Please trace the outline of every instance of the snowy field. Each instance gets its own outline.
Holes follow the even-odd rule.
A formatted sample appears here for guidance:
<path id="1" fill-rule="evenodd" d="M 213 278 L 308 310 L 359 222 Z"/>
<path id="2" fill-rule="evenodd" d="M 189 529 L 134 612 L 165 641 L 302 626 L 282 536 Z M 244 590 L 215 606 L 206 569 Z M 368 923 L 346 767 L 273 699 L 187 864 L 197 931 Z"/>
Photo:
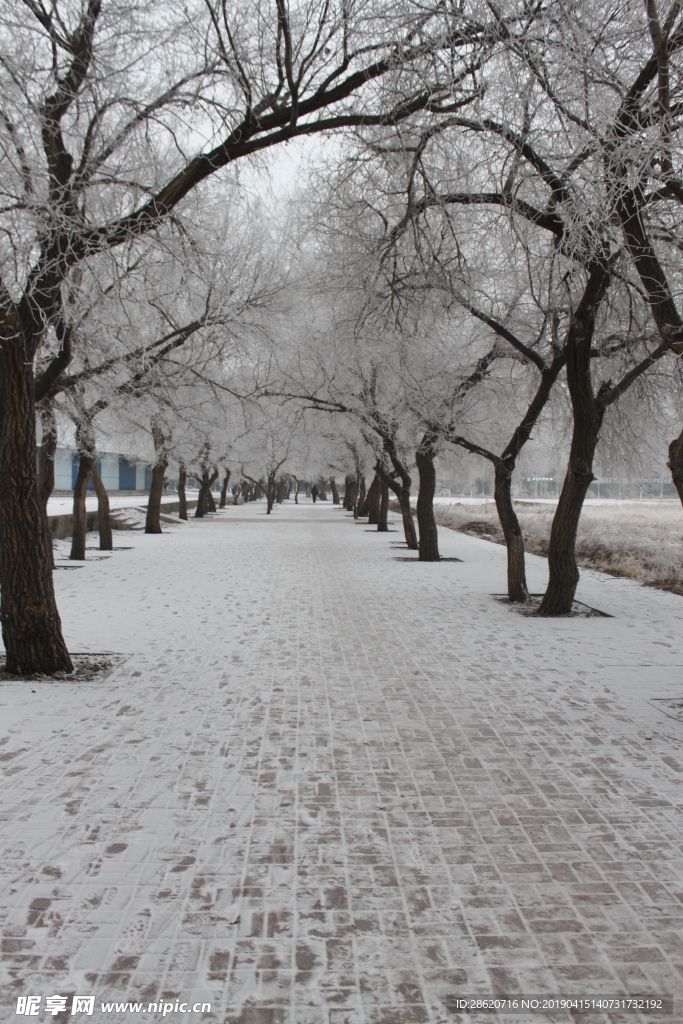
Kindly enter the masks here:
<path id="1" fill-rule="evenodd" d="M 630 578 L 683 595 L 683 509 L 679 500 L 632 500 L 588 499 L 584 504 L 577 537 L 577 554 L 579 565 Z M 436 498 L 435 515 L 439 524 L 502 543 L 503 539 L 494 500 L 479 498 Z M 524 535 L 526 550 L 546 557 L 556 500 L 515 500 L 515 507 Z"/>
<path id="2" fill-rule="evenodd" d="M 110 675 L 95 682 L 0 681 L 2 789 L 2 1021 L 15 1020 L 17 996 L 93 995 L 94 1014 L 43 1019 L 95 1021 L 207 1021 L 231 1024 L 413 1024 L 458 1021 L 571 1021 L 569 1014 L 460 1016 L 452 1007 L 456 996 L 513 993 L 566 995 L 669 994 L 676 999 L 672 1020 L 683 1020 L 683 762 L 681 598 L 628 580 L 584 570 L 577 597 L 610 616 L 538 621 L 495 599 L 505 588 L 505 550 L 472 536 L 441 529 L 440 550 L 455 561 L 420 565 L 403 545 L 397 516 L 389 534 L 378 534 L 336 507 L 303 502 L 266 513 L 262 501 L 170 527 L 160 536 L 117 532 L 113 553 L 99 553 L 92 534 L 86 564 L 67 564 L 68 542 L 59 542 L 55 580 L 65 633 L 73 652 L 113 652 L 124 656 Z M 103 1002 L 210 1002 L 204 1013 L 102 1010 Z M 543 559 L 528 557 L 531 589 L 541 592 L 547 574 Z M 595 1013 L 586 1021 L 655 1021 L 658 1016 Z"/>
<path id="3" fill-rule="evenodd" d="M 147 508 L 149 493 L 141 492 L 139 494 L 117 495 L 109 495 L 110 509 L 135 508 Z M 70 515 L 73 511 L 73 495 L 56 496 L 52 495 L 48 502 L 48 516 Z M 86 511 L 97 511 L 97 499 L 94 493 L 89 493 L 86 497 Z M 162 497 L 162 504 L 178 502 L 178 493 L 169 492 Z M 187 500 L 196 500 L 199 491 L 187 488 L 186 493 Z"/>

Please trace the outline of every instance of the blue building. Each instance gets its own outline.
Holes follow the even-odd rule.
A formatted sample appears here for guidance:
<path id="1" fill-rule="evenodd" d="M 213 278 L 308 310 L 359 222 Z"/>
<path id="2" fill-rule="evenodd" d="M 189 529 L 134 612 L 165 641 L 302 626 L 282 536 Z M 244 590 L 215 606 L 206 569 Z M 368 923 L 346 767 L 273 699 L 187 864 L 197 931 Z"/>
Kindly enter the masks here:
<path id="1" fill-rule="evenodd" d="M 96 464 L 104 485 L 108 492 L 127 491 L 146 491 L 151 487 L 152 467 L 142 462 L 130 459 L 118 453 L 102 453 Z M 72 491 L 76 481 L 79 465 L 79 454 L 72 449 L 58 447 L 55 458 L 55 491 Z M 90 481 L 89 490 L 93 486 Z"/>

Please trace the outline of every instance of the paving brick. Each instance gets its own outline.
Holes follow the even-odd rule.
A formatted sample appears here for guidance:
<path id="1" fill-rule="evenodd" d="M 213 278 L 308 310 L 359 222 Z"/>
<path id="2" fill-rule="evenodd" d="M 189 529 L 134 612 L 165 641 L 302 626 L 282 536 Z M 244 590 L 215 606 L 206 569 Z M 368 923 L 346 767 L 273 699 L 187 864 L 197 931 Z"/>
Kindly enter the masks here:
<path id="1" fill-rule="evenodd" d="M 440 531 L 442 550 L 463 561 L 419 566 L 395 561 L 387 539 L 371 535 L 340 510 L 318 505 L 278 507 L 268 519 L 259 505 L 228 509 L 214 518 L 172 528 L 160 537 L 135 536 L 129 550 L 56 577 L 60 609 L 71 648 L 119 651 L 127 657 L 106 681 L 91 683 L 3 683 L 0 692 L 3 762 L 0 945 L 5 1020 L 11 1018 L 17 994 L 92 991 L 98 1000 L 170 997 L 212 1002 L 206 1020 L 229 1024 L 416 1024 L 460 1019 L 447 1008 L 456 994 L 657 992 L 673 994 L 683 1016 L 683 833 L 679 723 L 663 716 L 647 700 L 681 692 L 680 598 L 583 572 L 580 599 L 611 612 L 613 619 L 532 620 L 491 599 L 503 588 L 505 552 L 480 540 Z M 532 589 L 543 589 L 543 562 L 529 558 Z M 495 1024 L 526 1024 L 521 1017 L 499 1015 Z M 596 1016 L 591 1021 L 639 1020 L 638 1016 Z"/>

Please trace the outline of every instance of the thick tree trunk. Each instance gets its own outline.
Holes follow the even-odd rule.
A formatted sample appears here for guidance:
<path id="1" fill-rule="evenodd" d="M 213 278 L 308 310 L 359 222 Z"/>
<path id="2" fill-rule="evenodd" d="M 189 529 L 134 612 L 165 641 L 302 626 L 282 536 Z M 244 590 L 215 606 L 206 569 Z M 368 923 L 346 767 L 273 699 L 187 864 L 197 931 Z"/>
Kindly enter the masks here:
<path id="1" fill-rule="evenodd" d="M 511 494 L 511 472 L 501 464 L 496 464 L 494 493 L 496 505 L 507 548 L 507 567 L 508 597 L 511 602 L 526 603 L 529 597 L 525 574 L 525 553 L 523 535 L 513 506 Z"/>
<path id="2" fill-rule="evenodd" d="M 580 577 L 575 555 L 576 536 L 583 503 L 593 477 L 592 468 L 595 451 L 605 409 L 604 405 L 594 397 L 591 378 L 591 348 L 597 310 L 609 284 L 609 276 L 599 267 L 592 270 L 581 301 L 571 320 L 567 336 L 567 381 L 573 408 L 573 430 L 568 468 L 551 529 L 548 560 L 549 568 L 549 583 L 538 612 L 542 617 L 569 614 Z"/>
<path id="3" fill-rule="evenodd" d="M 388 532 L 388 518 L 389 490 L 388 486 L 383 480 L 380 484 L 380 500 L 377 525 L 377 532 Z"/>
<path id="4" fill-rule="evenodd" d="M 433 441 L 426 440 L 416 451 L 416 463 L 419 475 L 419 489 L 417 501 L 417 515 L 419 531 L 419 539 L 418 548 L 420 561 L 440 561 L 438 546 L 438 534 L 433 509 L 433 500 L 435 492 L 436 478 L 434 459 Z"/>
<path id="5" fill-rule="evenodd" d="M 293 477 L 294 483 L 294 492 L 295 504 L 298 504 L 298 497 L 299 483 L 298 478 Z"/>
<path id="6" fill-rule="evenodd" d="M 145 528 L 145 533 L 150 534 L 161 534 L 160 510 L 163 491 L 163 485 L 164 477 L 168 464 L 165 456 L 161 461 L 156 463 L 152 472 L 152 479 L 149 496 Z"/>
<path id="7" fill-rule="evenodd" d="M 86 540 L 87 524 L 86 503 L 87 487 L 93 464 L 92 457 L 81 451 L 79 458 L 79 467 L 73 495 L 72 534 L 72 543 L 70 555 L 71 560 L 86 560 Z"/>
<path id="8" fill-rule="evenodd" d="M 179 518 L 188 521 L 188 516 L 186 490 L 187 474 L 185 466 L 181 462 L 179 469 L 178 489 L 179 503 Z"/>
<path id="9" fill-rule="evenodd" d="M 219 507 L 222 508 L 226 507 L 228 486 L 231 474 L 231 470 L 227 469 L 226 474 L 224 478 L 221 490 Z"/>
<path id="10" fill-rule="evenodd" d="M 369 525 L 377 525 L 379 517 L 379 509 L 381 498 L 381 486 L 379 478 L 375 475 L 368 491 L 363 508 L 359 515 L 368 515 L 368 521 Z"/>
<path id="11" fill-rule="evenodd" d="M 271 514 L 272 509 L 275 502 L 276 493 L 276 489 L 274 480 L 269 478 L 267 482 L 266 490 L 265 491 L 267 503 L 267 515 Z"/>
<path id="12" fill-rule="evenodd" d="M 91 469 L 91 477 L 98 500 L 98 516 L 99 548 L 103 551 L 113 551 L 113 538 L 110 515 L 110 509 L 108 495 L 103 483 L 100 475 L 94 462 Z"/>
<path id="13" fill-rule="evenodd" d="M 342 502 L 340 502 L 339 492 L 337 487 L 335 478 L 333 477 L 329 481 L 332 494 L 333 504 L 338 505 Z"/>
<path id="14" fill-rule="evenodd" d="M 671 471 L 673 482 L 677 490 L 680 499 L 683 504 L 683 431 L 679 437 L 671 442 L 668 449 L 669 455 L 669 460 L 667 464 Z"/>
<path id="15" fill-rule="evenodd" d="M 319 500 L 323 501 L 327 501 L 326 482 L 322 477 L 318 479 L 318 496 Z"/>
<path id="16" fill-rule="evenodd" d="M 36 451 L 34 389 L 30 358 L 26 356 L 18 324 L 5 322 L 0 327 L 0 581 L 2 633 L 6 652 L 6 671 L 19 675 L 38 673 L 73 672 L 73 666 L 64 641 L 55 599 L 52 576 L 52 545 L 43 503 L 39 494 Z"/>

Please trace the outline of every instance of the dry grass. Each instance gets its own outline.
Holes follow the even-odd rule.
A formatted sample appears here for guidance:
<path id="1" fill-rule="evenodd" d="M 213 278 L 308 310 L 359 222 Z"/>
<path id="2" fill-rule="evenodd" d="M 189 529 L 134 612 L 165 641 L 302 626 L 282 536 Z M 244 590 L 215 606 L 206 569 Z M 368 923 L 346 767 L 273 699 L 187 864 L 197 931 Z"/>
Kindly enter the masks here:
<path id="1" fill-rule="evenodd" d="M 590 504 L 584 506 L 579 526 L 577 541 L 577 560 L 580 566 L 639 580 L 644 584 L 683 594 L 683 509 L 678 501 L 635 501 L 631 502 Z M 437 524 L 498 543 L 504 544 L 494 501 L 483 504 L 465 504 L 454 499 L 450 504 L 434 504 Z M 514 502 L 524 537 L 526 551 L 547 557 L 550 532 L 555 506 L 548 503 Z"/>

